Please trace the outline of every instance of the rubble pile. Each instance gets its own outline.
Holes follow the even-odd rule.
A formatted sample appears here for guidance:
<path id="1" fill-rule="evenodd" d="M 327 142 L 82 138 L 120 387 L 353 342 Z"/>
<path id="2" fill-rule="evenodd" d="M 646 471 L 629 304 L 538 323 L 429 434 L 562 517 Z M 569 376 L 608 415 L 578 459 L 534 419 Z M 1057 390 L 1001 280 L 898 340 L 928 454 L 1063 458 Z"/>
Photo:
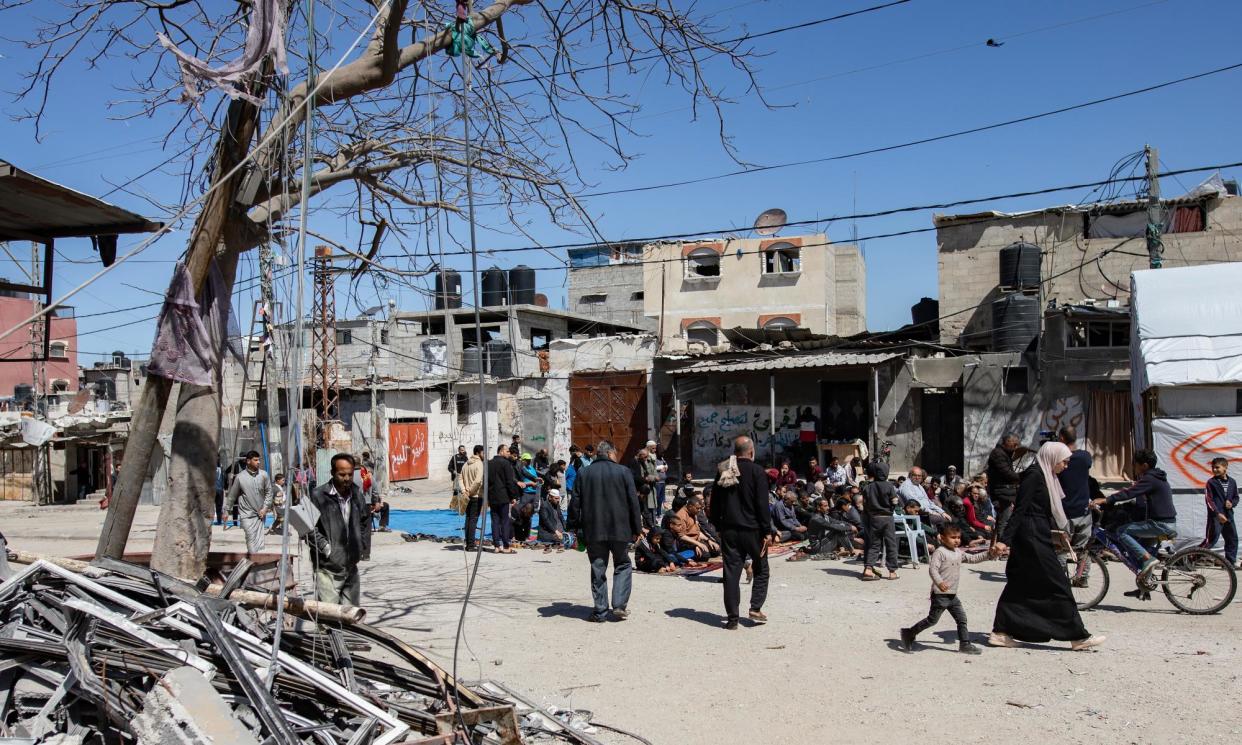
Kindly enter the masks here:
<path id="1" fill-rule="evenodd" d="M 273 618 L 274 596 L 233 589 L 242 582 L 235 578 L 208 591 L 138 565 L 104 559 L 75 570 L 39 559 L 0 583 L 0 742 L 90 744 L 94 743 L 276 745 L 385 745 L 389 743 L 515 743 L 548 741 L 597 742 L 552 718 L 517 717 L 513 698 L 461 685 L 417 650 L 382 631 L 357 621 L 362 610 L 310 603 L 288 603 L 291 613 L 278 636 Z"/>

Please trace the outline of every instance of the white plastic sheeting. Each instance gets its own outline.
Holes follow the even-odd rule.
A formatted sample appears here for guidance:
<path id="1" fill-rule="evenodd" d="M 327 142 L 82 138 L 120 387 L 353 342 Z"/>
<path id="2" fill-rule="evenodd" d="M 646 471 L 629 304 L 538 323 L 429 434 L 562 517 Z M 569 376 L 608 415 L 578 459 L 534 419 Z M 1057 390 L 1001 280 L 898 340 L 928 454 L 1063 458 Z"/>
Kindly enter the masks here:
<path id="1" fill-rule="evenodd" d="M 1138 271 L 1131 274 L 1133 320 L 1132 335 L 1132 378 L 1136 395 L 1154 386 L 1215 385 L 1242 383 L 1242 263 L 1235 262 L 1193 267 Z"/>
<path id="2" fill-rule="evenodd" d="M 1207 515 L 1204 497 L 1205 481 L 1211 477 L 1211 461 L 1217 457 L 1225 457 L 1235 462 L 1242 460 L 1242 417 L 1217 417 L 1157 418 L 1152 421 L 1152 442 L 1161 468 L 1166 471 L 1178 513 L 1179 546 L 1183 539 L 1201 540 L 1205 533 Z"/>

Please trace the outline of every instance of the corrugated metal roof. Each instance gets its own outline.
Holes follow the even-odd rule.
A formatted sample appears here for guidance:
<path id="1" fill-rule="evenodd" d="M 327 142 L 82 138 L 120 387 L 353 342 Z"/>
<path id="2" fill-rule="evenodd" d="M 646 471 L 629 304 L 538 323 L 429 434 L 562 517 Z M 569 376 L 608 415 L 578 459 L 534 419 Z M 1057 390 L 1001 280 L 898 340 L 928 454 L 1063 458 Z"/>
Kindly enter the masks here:
<path id="1" fill-rule="evenodd" d="M 96 198 L 23 171 L 0 159 L 0 240 L 38 240 L 62 237 L 148 232 L 160 229 L 160 224 Z"/>
<path id="2" fill-rule="evenodd" d="M 695 373 L 761 371 L 807 368 L 820 368 L 850 366 L 872 366 L 904 355 L 896 352 L 884 353 L 864 353 L 831 352 L 827 353 L 804 355 L 782 355 L 765 358 L 759 357 L 724 360 L 703 360 L 669 372 L 673 375 L 682 375 Z"/>

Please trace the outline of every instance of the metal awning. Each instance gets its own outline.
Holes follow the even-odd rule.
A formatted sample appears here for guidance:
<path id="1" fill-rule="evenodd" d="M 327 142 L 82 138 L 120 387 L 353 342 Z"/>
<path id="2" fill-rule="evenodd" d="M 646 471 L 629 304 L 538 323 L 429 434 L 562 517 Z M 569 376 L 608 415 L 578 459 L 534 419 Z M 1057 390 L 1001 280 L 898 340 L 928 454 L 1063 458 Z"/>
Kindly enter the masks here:
<path id="1" fill-rule="evenodd" d="M 152 232 L 160 229 L 163 225 L 96 198 L 26 172 L 0 159 L 0 241 L 29 240 L 43 242 L 56 238 Z"/>
<path id="2" fill-rule="evenodd" d="M 685 375 L 698 373 L 772 371 L 776 370 L 826 368 L 853 366 L 871 366 L 904 356 L 899 352 L 871 353 L 828 352 L 828 353 L 801 355 L 782 355 L 765 358 L 753 356 L 741 359 L 715 360 L 704 360 L 695 362 L 681 368 L 668 371 L 672 375 Z"/>

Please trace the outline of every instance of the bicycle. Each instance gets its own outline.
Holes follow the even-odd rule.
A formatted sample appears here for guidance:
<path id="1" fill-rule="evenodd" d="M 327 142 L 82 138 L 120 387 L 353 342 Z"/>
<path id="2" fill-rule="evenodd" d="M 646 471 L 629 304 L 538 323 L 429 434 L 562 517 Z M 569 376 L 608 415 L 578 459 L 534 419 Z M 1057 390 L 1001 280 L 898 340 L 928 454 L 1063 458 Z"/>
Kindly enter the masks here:
<path id="1" fill-rule="evenodd" d="M 1137 592 L 1140 599 L 1149 600 L 1152 592 L 1161 589 L 1170 603 L 1180 611 L 1193 615 L 1216 614 L 1230 604 L 1236 594 L 1237 582 L 1235 570 L 1224 558 L 1204 548 L 1190 547 L 1175 552 L 1162 560 L 1147 573 L 1140 572 L 1140 566 L 1122 548 L 1115 534 L 1101 526 L 1098 512 L 1093 512 L 1092 537 L 1076 561 L 1066 558 L 1066 571 L 1079 611 L 1089 610 L 1101 602 L 1109 590 L 1110 580 L 1107 564 L 1102 555 L 1106 550 L 1119 559 L 1136 577 Z M 1173 536 L 1160 536 L 1155 539 L 1158 545 Z"/>

